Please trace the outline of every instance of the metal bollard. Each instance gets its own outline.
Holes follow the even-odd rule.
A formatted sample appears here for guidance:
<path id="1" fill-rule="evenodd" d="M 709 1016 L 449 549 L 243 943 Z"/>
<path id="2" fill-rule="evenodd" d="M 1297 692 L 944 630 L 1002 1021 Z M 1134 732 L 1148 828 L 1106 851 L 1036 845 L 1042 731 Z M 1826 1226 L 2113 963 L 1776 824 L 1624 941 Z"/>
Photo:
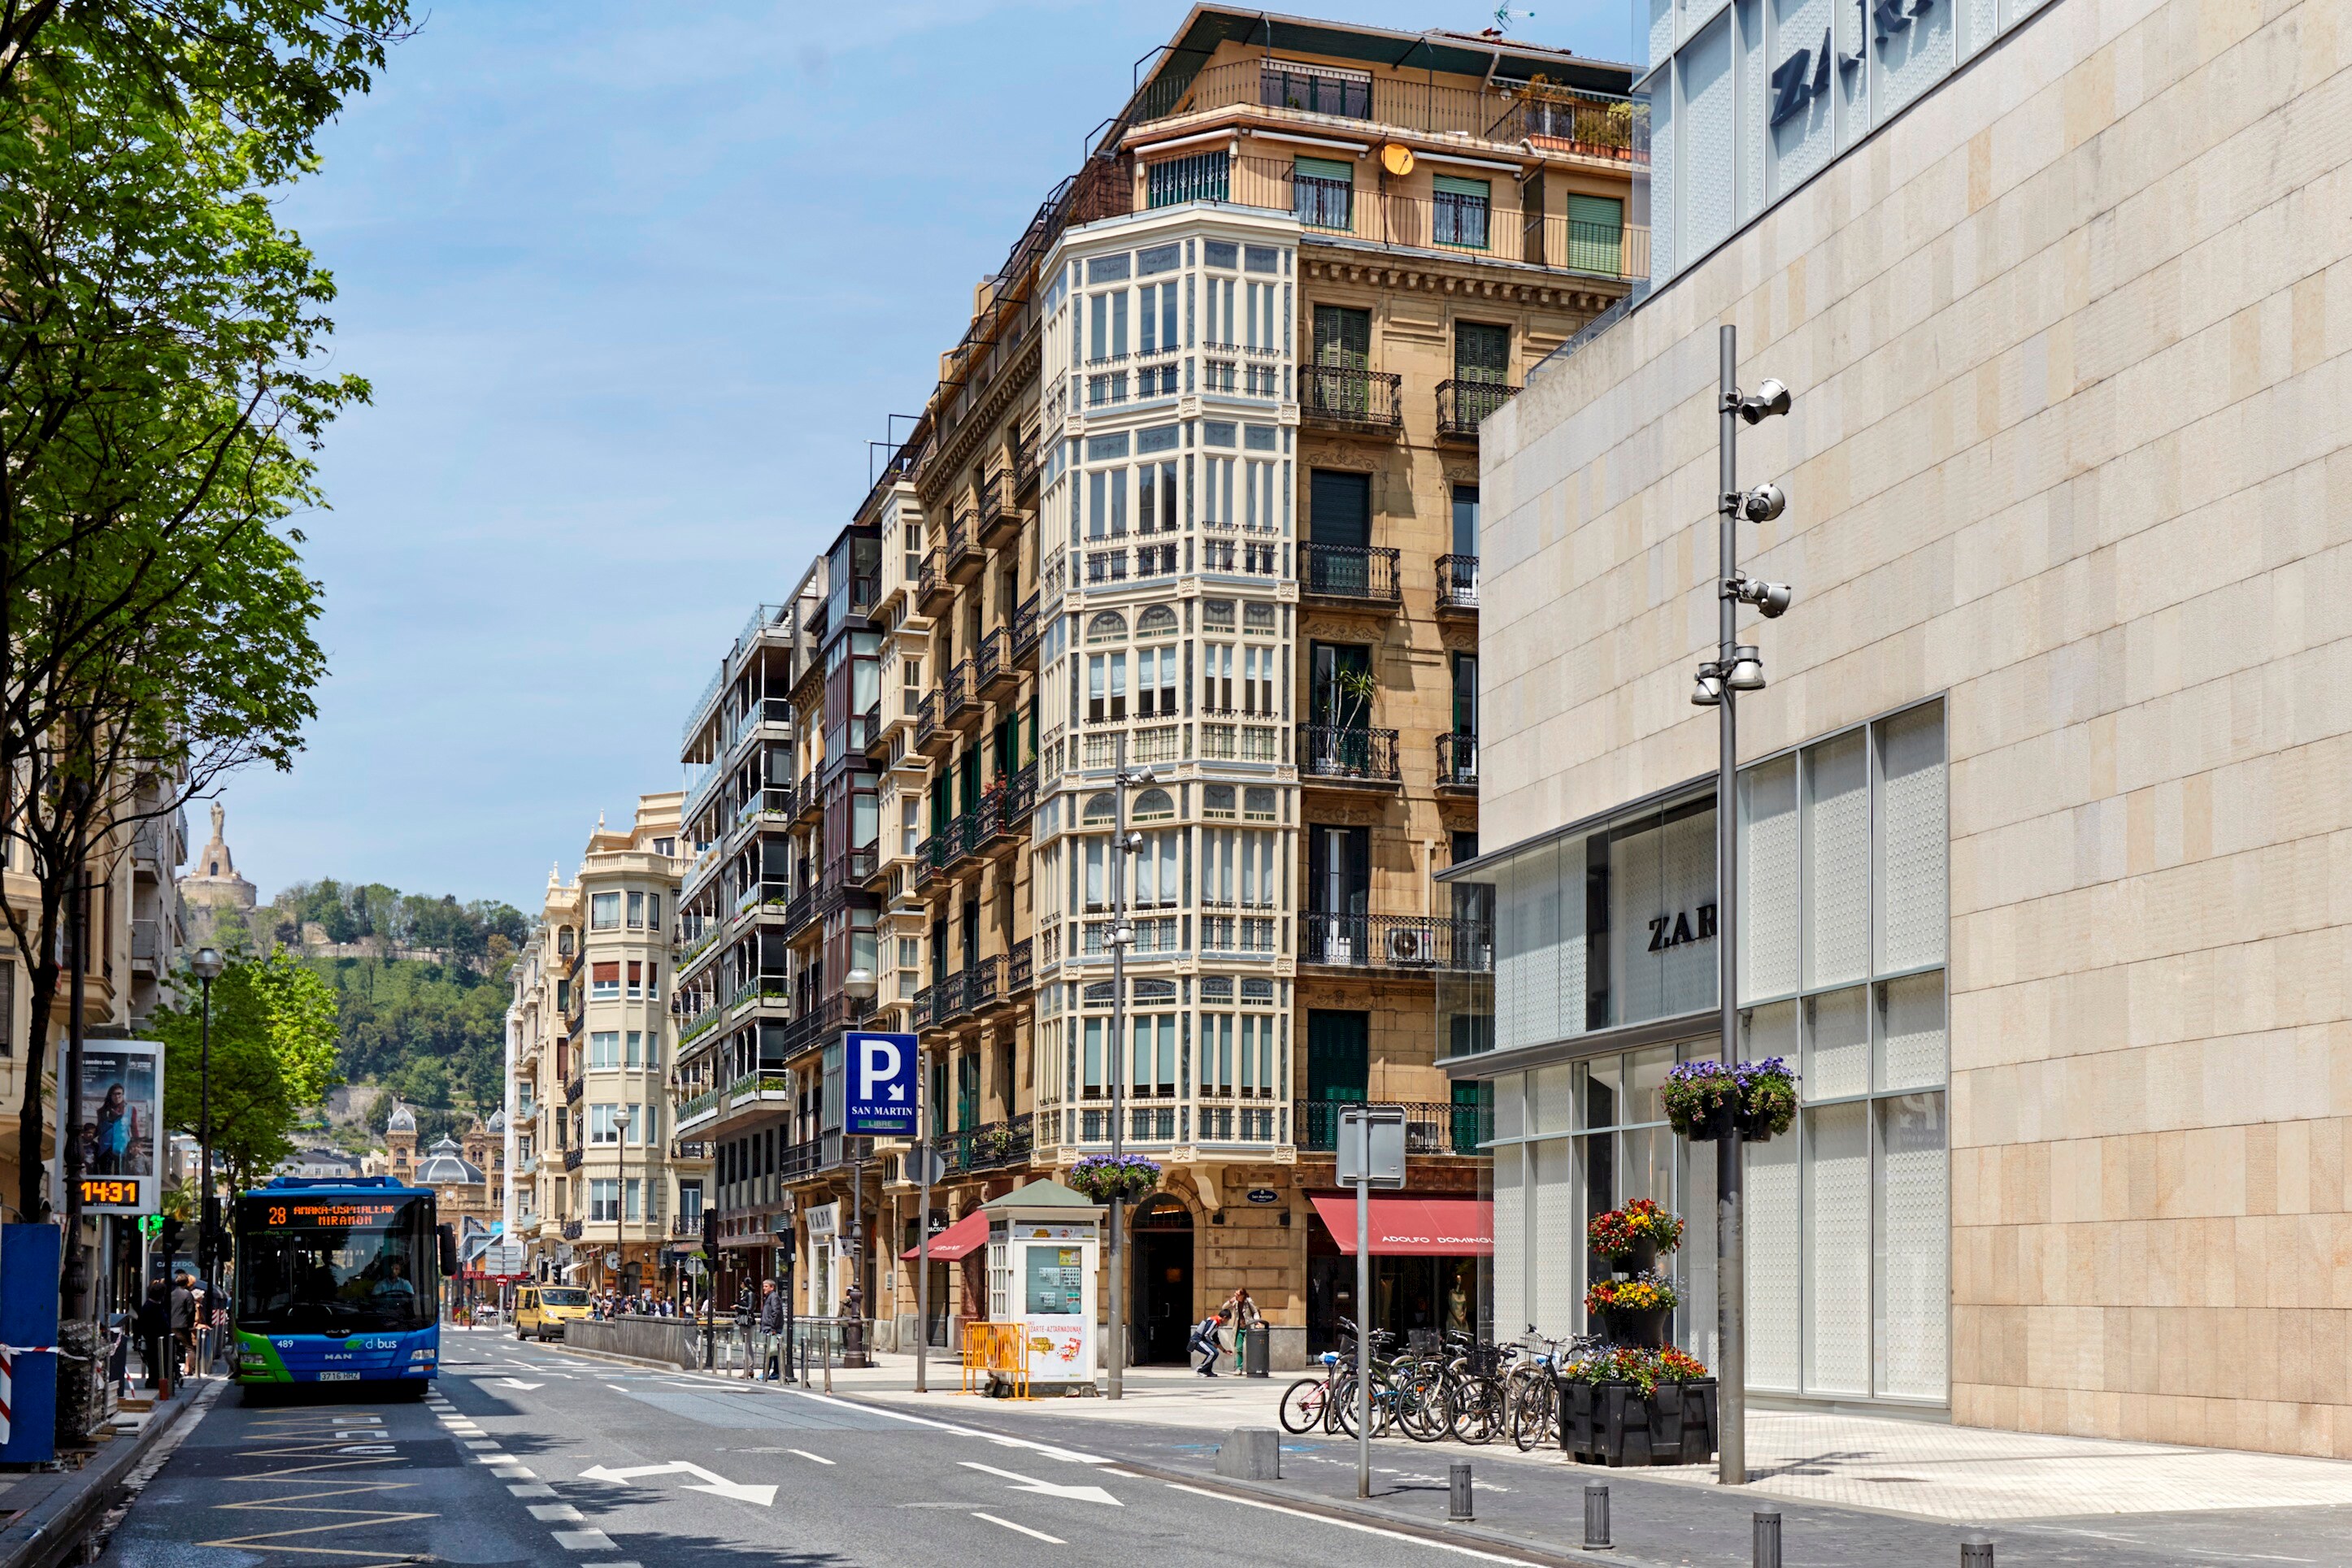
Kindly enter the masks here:
<path id="1" fill-rule="evenodd" d="M 1995 1557 L 1993 1541 L 1979 1537 L 1962 1541 L 1960 1551 L 1961 1568 L 1994 1568 Z"/>
<path id="2" fill-rule="evenodd" d="M 1449 1464 L 1449 1505 L 1448 1519 L 1452 1521 L 1467 1521 L 1473 1520 L 1472 1466 L 1468 1461 L 1455 1461 Z"/>
<path id="3" fill-rule="evenodd" d="M 833 1345 L 832 1337 L 829 1333 L 824 1340 L 823 1354 L 823 1389 L 827 1394 L 833 1393 Z"/>
<path id="4" fill-rule="evenodd" d="M 1609 1489 L 1605 1481 L 1589 1478 L 1584 1486 L 1584 1550 L 1603 1551 L 1612 1549 Z"/>
<path id="5" fill-rule="evenodd" d="M 1753 1568 L 1781 1568 L 1780 1516 L 1777 1511 L 1757 1511 L 1753 1517 Z"/>

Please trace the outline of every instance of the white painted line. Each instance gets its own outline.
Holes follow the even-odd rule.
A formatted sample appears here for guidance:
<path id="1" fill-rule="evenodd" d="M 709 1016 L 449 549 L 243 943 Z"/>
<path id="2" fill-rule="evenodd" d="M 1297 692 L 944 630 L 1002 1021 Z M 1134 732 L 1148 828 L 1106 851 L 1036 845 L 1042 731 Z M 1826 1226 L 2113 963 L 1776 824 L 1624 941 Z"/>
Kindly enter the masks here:
<path id="1" fill-rule="evenodd" d="M 1361 1533 L 1371 1534 L 1485 1562 L 1507 1565 L 1511 1568 L 1538 1568 L 1526 1560 L 1513 1558 L 1355 1521 L 1341 1520 L 1282 1505 L 1244 1498 L 1171 1481 L 1170 1490 L 1300 1518 Z"/>
<path id="2" fill-rule="evenodd" d="M 516 1464 L 493 1469 L 491 1473 L 497 1478 L 512 1479 L 535 1479 L 535 1472 L 524 1466 Z"/>
<path id="3" fill-rule="evenodd" d="M 509 1465 L 516 1462 L 514 1456 L 500 1452 L 481 1452 L 467 1456 L 478 1462 L 488 1465 Z"/>
<path id="4" fill-rule="evenodd" d="M 582 1521 L 583 1517 L 575 1507 L 567 1503 L 530 1504 L 527 1510 L 533 1518 L 541 1521 L 559 1522 L 574 1522 Z"/>
<path id="5" fill-rule="evenodd" d="M 616 1549 L 615 1544 L 604 1531 L 593 1529 L 552 1531 L 552 1537 L 558 1545 L 573 1552 L 605 1551 Z"/>
<path id="6" fill-rule="evenodd" d="M 1123 1479 L 1143 1479 L 1136 1473 L 1115 1469 L 1104 1469 L 1097 1472 L 1105 1475 L 1118 1477 Z"/>
<path id="7" fill-rule="evenodd" d="M 791 1448 L 786 1451 L 824 1466 L 833 1467 L 836 1462 L 811 1452 L 796 1448 Z"/>
<path id="8" fill-rule="evenodd" d="M 509 1484 L 508 1489 L 511 1495 L 518 1497 L 551 1498 L 557 1495 L 552 1487 L 543 1482 L 530 1481 Z"/>
<path id="9" fill-rule="evenodd" d="M 1023 1449 L 1060 1460 L 1094 1466 L 1108 1465 L 1115 1462 L 1107 1457 L 1088 1454 L 1034 1440 L 1024 1439 L 936 1419 L 913 1415 L 877 1404 L 854 1403 L 835 1396 L 792 1388 L 773 1390 L 830 1406 L 887 1417 L 984 1441 L 1001 1447 Z"/>
<path id="10" fill-rule="evenodd" d="M 984 1511 L 974 1511 L 972 1516 L 1045 1542 L 1058 1545 L 1067 1544 L 1066 1541 Z"/>

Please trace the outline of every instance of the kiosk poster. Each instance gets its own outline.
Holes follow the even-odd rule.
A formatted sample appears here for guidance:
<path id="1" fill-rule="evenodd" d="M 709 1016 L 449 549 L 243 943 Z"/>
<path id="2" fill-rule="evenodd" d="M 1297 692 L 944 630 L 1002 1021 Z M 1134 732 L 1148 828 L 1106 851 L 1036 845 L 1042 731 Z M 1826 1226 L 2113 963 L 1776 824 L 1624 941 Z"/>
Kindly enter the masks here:
<path id="1" fill-rule="evenodd" d="M 156 1213 L 160 1200 L 160 1134 L 163 1087 L 163 1046 L 150 1041 L 90 1041 L 83 1049 L 79 1134 L 81 1203 L 86 1212 Z"/>

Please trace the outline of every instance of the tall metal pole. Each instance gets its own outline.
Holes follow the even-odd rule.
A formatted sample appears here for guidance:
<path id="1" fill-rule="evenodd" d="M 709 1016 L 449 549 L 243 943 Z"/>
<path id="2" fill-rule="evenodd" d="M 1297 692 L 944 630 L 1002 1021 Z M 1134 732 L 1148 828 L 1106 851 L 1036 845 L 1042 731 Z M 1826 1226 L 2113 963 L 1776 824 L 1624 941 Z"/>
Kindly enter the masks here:
<path id="1" fill-rule="evenodd" d="M 215 1251 L 213 1233 L 214 1197 L 212 1168 L 212 1127 L 209 1112 L 209 998 L 211 977 L 200 977 L 202 996 L 200 1032 L 200 1130 L 199 1246 L 201 1270 L 205 1281 L 204 1301 L 207 1324 L 217 1299 L 214 1263 Z M 206 1323 L 197 1324 L 199 1339 L 203 1337 Z"/>
<path id="2" fill-rule="evenodd" d="M 926 1053 L 918 1049 L 918 1135 L 916 1146 L 919 1187 L 918 1220 L 918 1322 L 915 1392 L 927 1393 L 927 1375 L 929 1297 L 929 1247 L 931 1153 L 929 1139 L 930 1116 L 929 1065 Z M 939 966 L 939 956 L 934 955 L 934 971 Z"/>
<path id="3" fill-rule="evenodd" d="M 1371 1278 L 1369 1249 L 1370 1119 L 1360 1116 L 1353 1129 L 1356 1141 L 1356 1246 L 1357 1308 L 1356 1389 L 1358 1406 L 1357 1497 L 1362 1500 L 1370 1498 L 1370 1443 L 1371 1433 L 1371 1381 L 1370 1344 Z"/>
<path id="4" fill-rule="evenodd" d="M 78 1319 L 84 1315 L 89 1270 L 80 1234 L 82 1218 L 81 1181 L 83 1175 L 79 1133 L 83 1110 L 81 1094 L 85 1030 L 87 869 L 79 831 L 72 841 L 73 873 L 66 915 L 66 936 L 68 947 L 68 1019 L 64 1120 L 57 1138 L 65 1156 L 59 1162 L 65 1175 L 63 1316 Z M 164 1260 L 168 1275 L 170 1259 Z"/>
<path id="5" fill-rule="evenodd" d="M 1736 1124 L 1716 1143 L 1718 1317 L 1717 1371 L 1719 1484 L 1745 1484 L 1745 1385 L 1743 1142 Z M 1737 747 L 1736 697 L 1726 674 L 1719 706 L 1719 748 L 1717 787 L 1717 878 L 1720 1051 L 1726 1066 L 1738 1061 Z M 1727 591 L 1737 570 L 1738 482 L 1736 455 L 1739 395 L 1736 384 L 1736 329 L 1727 323 L 1719 328 L 1719 666 L 1727 673 L 1734 657 L 1738 601 Z"/>
<path id="6" fill-rule="evenodd" d="M 1111 1083 L 1111 1152 L 1114 1161 L 1123 1156 L 1125 1110 L 1124 1081 L 1128 1070 L 1124 957 L 1127 915 L 1124 868 L 1127 848 L 1126 789 L 1127 775 L 1126 736 L 1117 737 L 1117 764 L 1114 783 L 1114 829 L 1109 868 L 1112 911 L 1111 950 L 1113 988 L 1109 1062 Z M 1124 1198 L 1114 1195 L 1109 1207 L 1108 1260 L 1108 1398 L 1117 1400 L 1123 1396 L 1123 1363 L 1125 1351 Z"/>

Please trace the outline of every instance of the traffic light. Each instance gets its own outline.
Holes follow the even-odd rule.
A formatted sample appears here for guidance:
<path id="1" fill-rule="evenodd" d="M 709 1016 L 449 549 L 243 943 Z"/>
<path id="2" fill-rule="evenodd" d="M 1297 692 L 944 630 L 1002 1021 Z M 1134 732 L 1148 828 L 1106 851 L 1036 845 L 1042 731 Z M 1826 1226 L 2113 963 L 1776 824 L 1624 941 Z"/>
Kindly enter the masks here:
<path id="1" fill-rule="evenodd" d="M 167 1263 L 176 1257 L 180 1240 L 184 1229 L 184 1223 L 174 1217 L 165 1216 L 162 1218 L 157 1236 L 157 1250 Z"/>
<path id="2" fill-rule="evenodd" d="M 718 1217 L 715 1209 L 707 1207 L 701 1211 L 702 1251 L 707 1260 L 715 1264 L 719 1257 L 719 1238 Z"/>

